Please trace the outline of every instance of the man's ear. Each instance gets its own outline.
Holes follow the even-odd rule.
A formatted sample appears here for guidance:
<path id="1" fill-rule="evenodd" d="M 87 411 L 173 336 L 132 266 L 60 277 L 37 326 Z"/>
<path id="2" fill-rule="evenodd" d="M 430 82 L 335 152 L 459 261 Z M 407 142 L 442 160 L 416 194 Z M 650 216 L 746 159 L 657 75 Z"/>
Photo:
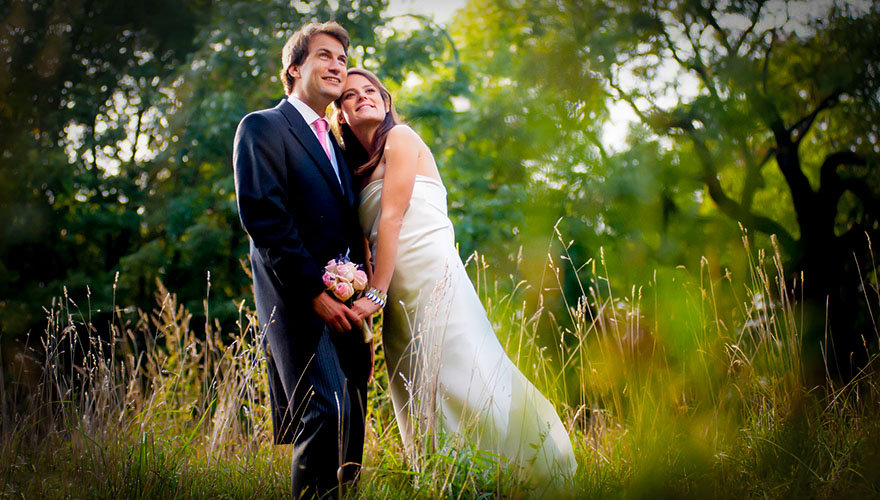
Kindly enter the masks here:
<path id="1" fill-rule="evenodd" d="M 298 66 L 292 65 L 287 70 L 288 75 L 295 79 L 296 79 L 300 78 L 300 74 Z"/>

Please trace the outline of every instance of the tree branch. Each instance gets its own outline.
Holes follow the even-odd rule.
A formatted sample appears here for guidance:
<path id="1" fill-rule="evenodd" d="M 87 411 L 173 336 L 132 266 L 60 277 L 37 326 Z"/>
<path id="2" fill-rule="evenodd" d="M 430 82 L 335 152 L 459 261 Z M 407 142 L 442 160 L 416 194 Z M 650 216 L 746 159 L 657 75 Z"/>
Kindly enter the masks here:
<path id="1" fill-rule="evenodd" d="M 748 36 L 755 28 L 760 17 L 761 12 L 763 8 L 767 1 L 759 1 L 756 9 L 750 19 L 750 24 L 748 28 L 743 32 L 737 40 L 733 47 L 734 54 L 738 54 L 740 49 Z"/>
<path id="2" fill-rule="evenodd" d="M 761 175 L 762 170 L 775 152 L 775 148 L 770 148 L 759 162 L 755 162 L 750 150 L 747 145 L 738 140 L 747 166 L 746 176 L 741 197 L 741 203 L 746 209 L 750 209 L 755 193 L 759 187 L 763 187 L 764 183 L 764 179 Z"/>
<path id="3" fill-rule="evenodd" d="M 719 101 L 718 93 L 712 81 L 707 69 L 699 55 L 699 48 L 691 38 L 687 36 L 689 42 L 694 53 L 694 61 L 686 61 L 679 56 L 674 44 L 668 32 L 664 29 L 662 34 L 666 42 L 667 47 L 678 64 L 683 68 L 690 69 L 697 73 L 701 80 L 715 100 Z"/>
<path id="4" fill-rule="evenodd" d="M 801 167 L 797 143 L 792 141 L 791 134 L 785 126 L 781 117 L 773 101 L 764 96 L 758 95 L 761 116 L 766 120 L 774 136 L 776 147 L 775 155 L 778 167 L 784 177 L 789 188 L 798 222 L 802 229 L 813 222 L 809 218 L 808 214 L 814 206 L 815 200 L 815 193 Z"/>
<path id="5" fill-rule="evenodd" d="M 138 140 L 142 130 L 143 120 L 143 116 L 149 104 L 142 99 L 141 105 L 140 105 L 136 114 L 136 125 L 134 133 L 134 138 L 132 148 L 132 153 L 129 164 L 132 166 L 136 165 L 136 158 L 138 151 Z"/>
<path id="6" fill-rule="evenodd" d="M 842 92 L 837 90 L 824 98 L 813 111 L 799 120 L 788 129 L 789 134 L 793 135 L 795 144 L 800 142 L 812 125 L 820 112 L 833 106 L 837 101 Z"/>
<path id="7" fill-rule="evenodd" d="M 695 40 L 691 35 L 686 25 L 684 31 L 685 37 L 688 41 L 694 54 L 693 61 L 688 63 L 684 67 L 691 69 L 697 74 L 712 96 L 716 101 L 720 101 L 718 92 L 709 74 L 707 66 L 704 63 L 700 54 L 701 46 L 699 43 L 699 39 Z M 667 43 L 672 43 L 670 39 Z"/>
<path id="8" fill-rule="evenodd" d="M 816 202 L 815 193 L 801 167 L 797 144 L 792 141 L 790 133 L 784 124 L 774 104 L 771 100 L 761 97 L 762 112 L 767 120 L 776 142 L 776 148 L 775 155 L 778 168 L 783 175 L 788 185 L 798 222 L 803 231 L 804 226 L 812 223 L 808 215 Z"/>
<path id="9" fill-rule="evenodd" d="M 635 105 L 633 97 L 625 91 L 617 84 L 613 80 L 610 76 L 607 78 L 608 84 L 618 93 L 618 99 L 622 100 L 629 104 L 633 111 L 639 118 L 642 123 L 648 123 L 648 116 Z"/>
<path id="10" fill-rule="evenodd" d="M 843 165 L 865 165 L 866 161 L 863 157 L 855 153 L 848 151 L 840 151 L 828 155 L 820 168 L 820 193 L 834 193 L 835 190 L 842 190 L 841 180 L 837 172 L 837 168 Z"/>
<path id="11" fill-rule="evenodd" d="M 862 180 L 851 178 L 841 180 L 842 191 L 850 191 L 861 201 L 865 212 L 874 215 L 880 214 L 880 199 L 869 189 L 867 184 Z"/>
<path id="12" fill-rule="evenodd" d="M 693 142 L 697 155 L 703 168 L 703 179 L 708 189 L 710 196 L 721 212 L 730 218 L 739 222 L 748 229 L 762 232 L 766 234 L 775 234 L 784 248 L 791 250 L 796 246 L 796 240 L 779 223 L 766 217 L 755 214 L 728 196 L 724 191 L 720 183 L 714 161 L 708 148 L 690 124 L 682 124 L 681 128 L 686 132 Z"/>
<path id="13" fill-rule="evenodd" d="M 765 53 L 764 58 L 762 72 L 762 89 L 765 96 L 767 95 L 767 78 L 770 59 L 772 51 L 776 43 L 777 36 L 775 28 L 770 31 L 772 37 L 770 43 Z"/>
<path id="14" fill-rule="evenodd" d="M 722 29 L 714 15 L 713 8 L 711 7 L 704 7 L 698 3 L 695 9 L 696 12 L 701 15 L 704 19 L 716 32 L 719 41 L 726 51 L 728 56 L 735 55 L 726 35 L 726 32 Z M 712 4 L 714 7 L 714 2 Z"/>
<path id="15" fill-rule="evenodd" d="M 849 191 L 859 198 L 866 214 L 875 217 L 880 216 L 880 201 L 863 180 L 852 178 L 842 179 L 837 172 L 838 167 L 845 165 L 867 165 L 866 160 L 858 154 L 848 151 L 841 151 L 827 155 L 820 169 L 820 179 L 819 198 L 824 205 L 826 211 L 836 215 L 838 202 L 845 191 Z"/>

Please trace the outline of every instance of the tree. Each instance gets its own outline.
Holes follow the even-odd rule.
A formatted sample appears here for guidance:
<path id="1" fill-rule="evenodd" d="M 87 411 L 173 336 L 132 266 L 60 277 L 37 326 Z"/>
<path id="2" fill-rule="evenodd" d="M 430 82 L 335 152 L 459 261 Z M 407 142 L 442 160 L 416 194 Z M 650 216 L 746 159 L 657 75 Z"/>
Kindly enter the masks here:
<path id="1" fill-rule="evenodd" d="M 39 306 L 59 294 L 62 282 L 82 291 L 88 284 L 112 283 L 111 273 L 121 257 L 139 243 L 138 208 L 146 191 L 141 170 L 145 149 L 161 147 L 152 143 L 161 128 L 154 103 L 159 97 L 159 85 L 193 51 L 193 34 L 211 12 L 209 1 L 128 4 L 98 0 L 73 3 L 13 0 L 0 6 L 0 38 L 0 65 L 0 149 L 4 182 L 0 188 L 0 263 L 1 333 L 19 334 L 37 325 L 43 313 Z M 110 293 L 100 293 L 106 303 Z"/>
<path id="2" fill-rule="evenodd" d="M 880 43 L 880 12 L 859 13 L 844 4 L 833 3 L 827 12 L 817 12 L 812 3 L 749 1 L 723 3 L 690 1 L 684 2 L 656 2 L 647 8 L 638 3 L 625 4 L 612 15 L 614 28 L 640 33 L 635 39 L 615 44 L 605 63 L 592 65 L 602 73 L 617 98 L 625 100 L 654 133 L 674 139 L 678 146 L 695 154 L 705 189 L 718 211 L 752 231 L 774 236 L 790 259 L 789 274 L 802 285 L 807 307 L 806 338 L 813 348 L 824 337 L 826 306 L 836 359 L 831 368 L 850 375 L 853 356 L 866 358 L 863 342 L 869 340 L 866 317 L 854 322 L 866 310 L 858 289 L 864 276 L 852 259 L 865 264 L 871 260 L 865 234 L 875 238 L 880 228 L 876 167 L 878 156 L 878 54 L 870 48 Z M 669 87 L 654 91 L 622 84 L 621 70 L 651 76 L 664 64 L 673 64 L 697 80 L 700 92 L 691 99 L 679 99 L 671 106 L 660 106 L 660 92 L 670 92 Z M 771 177 L 781 174 L 781 181 L 773 187 Z M 785 202 L 780 204 L 770 198 L 782 195 Z M 598 41 L 608 37 L 597 33 Z M 793 10 L 800 19 L 790 17 Z"/>
<path id="3" fill-rule="evenodd" d="M 861 347 L 868 325 L 860 281 L 872 282 L 865 264 L 871 260 L 865 234 L 876 240 L 878 228 L 878 78 L 880 19 L 876 6 L 860 9 L 836 2 L 823 11 L 812 2 L 706 1 L 532 2 L 527 6 L 500 0 L 473 1 L 453 26 L 463 41 L 461 50 L 489 60 L 483 81 L 502 81 L 510 91 L 502 105 L 513 110 L 491 132 L 504 137 L 520 119 L 530 131 L 534 151 L 517 155 L 530 160 L 523 174 L 569 202 L 566 212 L 590 226 L 600 242 L 620 241 L 619 253 L 631 247 L 648 249 L 657 261 L 682 259 L 689 244 L 707 253 L 713 245 L 727 255 L 739 223 L 752 235 L 774 236 L 789 260 L 789 276 L 803 291 L 809 317 L 806 334 L 813 348 L 824 336 L 826 302 L 841 372 L 851 369 L 850 356 L 867 353 Z M 608 154 L 596 137 L 607 111 L 602 103 L 606 97 L 629 104 L 638 117 L 627 152 Z M 728 227 L 707 244 L 693 228 L 706 229 L 721 216 Z M 653 184 L 634 196 L 620 198 L 621 188 L 634 187 L 645 177 Z M 559 124 L 548 138 L 544 121 Z M 639 216 L 638 207 L 651 207 L 647 217 Z"/>

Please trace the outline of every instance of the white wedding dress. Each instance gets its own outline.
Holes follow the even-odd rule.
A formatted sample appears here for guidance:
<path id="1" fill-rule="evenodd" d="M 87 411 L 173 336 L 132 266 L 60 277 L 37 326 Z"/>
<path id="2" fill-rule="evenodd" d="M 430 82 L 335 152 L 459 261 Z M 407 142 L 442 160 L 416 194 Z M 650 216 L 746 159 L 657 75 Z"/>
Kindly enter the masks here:
<path id="1" fill-rule="evenodd" d="M 453 226 L 447 215 L 446 192 L 442 182 L 417 174 L 410 204 L 405 214 L 399 237 L 398 254 L 384 314 L 383 339 L 392 399 L 397 421 L 406 450 L 415 461 L 435 440 L 438 430 L 449 436 L 462 437 L 478 449 L 496 454 L 522 467 L 523 474 L 535 484 L 561 486 L 572 477 L 577 466 L 567 431 L 550 403 L 525 377 L 507 356 L 496 336 L 455 247 Z M 375 256 L 383 179 L 368 183 L 361 193 L 360 220 Z"/>

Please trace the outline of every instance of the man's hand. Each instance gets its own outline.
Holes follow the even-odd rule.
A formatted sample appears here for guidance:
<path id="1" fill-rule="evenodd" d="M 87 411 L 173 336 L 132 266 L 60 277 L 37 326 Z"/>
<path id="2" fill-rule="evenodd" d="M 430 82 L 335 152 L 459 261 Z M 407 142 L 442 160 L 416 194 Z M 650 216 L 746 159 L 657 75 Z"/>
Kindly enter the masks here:
<path id="1" fill-rule="evenodd" d="M 313 308 L 316 312 L 324 321 L 328 325 L 336 331 L 341 333 L 352 329 L 352 324 L 359 327 L 361 326 L 361 317 L 346 306 L 346 305 L 327 294 L 322 292 L 312 300 Z"/>

